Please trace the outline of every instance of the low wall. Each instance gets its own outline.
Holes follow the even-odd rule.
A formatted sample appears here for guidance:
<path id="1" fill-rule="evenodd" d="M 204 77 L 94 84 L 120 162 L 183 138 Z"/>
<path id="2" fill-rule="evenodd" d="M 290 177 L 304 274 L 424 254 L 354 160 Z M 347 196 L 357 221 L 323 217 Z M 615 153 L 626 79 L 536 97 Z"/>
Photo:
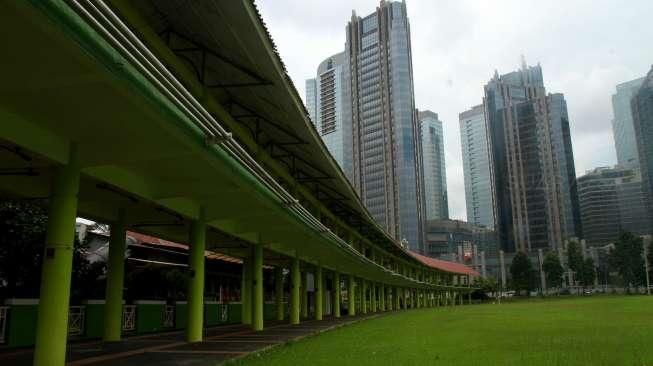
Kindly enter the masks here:
<path id="1" fill-rule="evenodd" d="M 5 343 L 0 345 L 13 348 L 34 346 L 38 313 L 38 299 L 8 299 L 4 305 L 8 307 L 5 331 Z M 138 300 L 133 302 L 136 307 L 135 330 L 122 332 L 126 335 L 139 334 L 146 334 L 185 329 L 187 325 L 187 303 L 182 301 L 174 303 L 173 322 L 166 324 L 165 320 L 167 305 L 165 301 L 145 300 Z M 82 333 L 69 337 L 73 339 L 98 339 L 103 337 L 105 300 L 88 300 L 83 302 L 84 316 Z M 235 324 L 241 322 L 242 304 L 237 302 L 226 304 L 210 301 L 205 301 L 204 322 L 205 326 L 218 326 L 224 324 Z M 264 307 L 264 320 L 272 320 L 276 318 L 276 306 L 274 302 L 265 302 Z"/>

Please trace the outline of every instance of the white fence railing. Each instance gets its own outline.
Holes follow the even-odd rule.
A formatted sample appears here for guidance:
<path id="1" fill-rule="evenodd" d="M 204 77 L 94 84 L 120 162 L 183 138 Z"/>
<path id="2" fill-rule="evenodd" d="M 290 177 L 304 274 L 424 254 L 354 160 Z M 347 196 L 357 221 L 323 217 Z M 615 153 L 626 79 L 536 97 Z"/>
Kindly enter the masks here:
<path id="1" fill-rule="evenodd" d="M 175 306 L 166 305 L 164 314 L 163 325 L 165 327 L 171 328 L 174 327 L 175 315 Z"/>
<path id="2" fill-rule="evenodd" d="M 81 335 L 84 333 L 85 313 L 85 306 L 69 306 L 68 325 L 68 335 Z"/>
<path id="3" fill-rule="evenodd" d="M 6 339 L 5 337 L 7 320 L 8 318 L 8 311 L 9 307 L 3 306 L 4 307 L 0 307 L 0 344 L 5 343 Z"/>
<path id="4" fill-rule="evenodd" d="M 219 307 L 220 315 L 220 319 L 222 322 L 226 322 L 228 319 L 229 314 L 228 311 L 228 305 L 226 304 L 220 304 Z"/>
<path id="5" fill-rule="evenodd" d="M 136 329 L 136 305 L 123 305 L 122 324 L 122 331 L 132 331 Z"/>

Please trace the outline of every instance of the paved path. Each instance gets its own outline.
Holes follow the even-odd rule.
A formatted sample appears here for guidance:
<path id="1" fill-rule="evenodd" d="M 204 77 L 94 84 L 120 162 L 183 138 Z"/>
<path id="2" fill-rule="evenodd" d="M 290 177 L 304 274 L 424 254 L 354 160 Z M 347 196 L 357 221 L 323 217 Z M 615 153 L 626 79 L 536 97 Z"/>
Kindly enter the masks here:
<path id="1" fill-rule="evenodd" d="M 368 318 L 379 316 L 379 314 L 352 317 L 344 316 L 338 319 L 330 317 L 320 321 L 305 320 L 299 325 L 291 325 L 285 322 L 269 321 L 265 323 L 265 329 L 260 332 L 254 332 L 247 326 L 238 324 L 207 328 L 203 342 L 195 343 L 185 343 L 183 331 L 156 334 L 152 335 L 128 337 L 117 343 L 104 343 L 100 341 L 93 341 L 69 344 L 67 359 L 69 366 L 94 365 L 105 366 L 109 365 L 142 366 L 154 365 L 159 366 L 177 365 L 194 366 L 213 366 L 222 361 L 281 344 Z M 32 349 L 0 351 L 0 366 L 27 366 L 32 364 Z"/>

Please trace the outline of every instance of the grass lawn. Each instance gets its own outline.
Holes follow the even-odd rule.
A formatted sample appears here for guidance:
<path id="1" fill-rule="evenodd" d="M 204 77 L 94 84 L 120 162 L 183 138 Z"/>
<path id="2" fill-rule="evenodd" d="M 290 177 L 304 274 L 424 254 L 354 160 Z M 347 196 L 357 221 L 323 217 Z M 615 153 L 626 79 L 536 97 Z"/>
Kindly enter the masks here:
<path id="1" fill-rule="evenodd" d="M 526 366 L 537 365 L 653 365 L 653 297 L 634 296 L 624 297 L 596 297 L 523 301 L 497 305 L 493 304 L 465 306 L 452 308 L 423 309 L 393 314 L 342 328 L 276 348 L 266 353 L 250 356 L 235 362 L 239 365 L 512 365 Z"/>

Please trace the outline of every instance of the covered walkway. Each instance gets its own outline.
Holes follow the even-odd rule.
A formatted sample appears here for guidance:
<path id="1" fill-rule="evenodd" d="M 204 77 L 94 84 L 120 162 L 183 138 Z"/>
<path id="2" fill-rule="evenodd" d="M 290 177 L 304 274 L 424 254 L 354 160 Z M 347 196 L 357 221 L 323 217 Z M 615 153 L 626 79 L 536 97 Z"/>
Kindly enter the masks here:
<path id="1" fill-rule="evenodd" d="M 217 252 L 242 261 L 242 322 L 254 331 L 266 332 L 264 325 L 264 267 L 273 267 L 278 320 L 287 319 L 299 330 L 304 330 L 300 317 L 307 318 L 305 273 L 314 278 L 313 320 L 322 321 L 329 293 L 335 317 L 346 314 L 339 309 L 347 301 L 347 316 L 457 302 L 473 290 L 470 279 L 478 274 L 463 268 L 449 268 L 413 255 L 374 221 L 315 131 L 252 1 L 203 1 L 44 0 L 0 2 L 0 43 L 6 51 L 0 61 L 0 197 L 46 201 L 49 209 L 35 337 L 34 365 L 61 366 L 71 355 L 97 353 L 94 348 L 66 354 L 75 218 L 83 217 L 111 225 L 102 338 L 120 347 L 125 280 L 124 261 L 126 230 L 133 231 L 188 245 L 186 327 L 182 343 L 167 350 L 193 355 L 194 347 L 204 347 L 205 252 Z"/>

